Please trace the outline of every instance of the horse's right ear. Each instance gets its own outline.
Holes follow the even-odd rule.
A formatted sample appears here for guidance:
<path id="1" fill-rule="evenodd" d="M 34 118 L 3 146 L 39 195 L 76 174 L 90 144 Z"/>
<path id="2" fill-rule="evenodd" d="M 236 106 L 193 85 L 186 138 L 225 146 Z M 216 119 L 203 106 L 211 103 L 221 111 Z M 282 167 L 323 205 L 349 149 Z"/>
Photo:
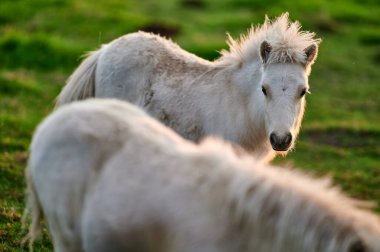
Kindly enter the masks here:
<path id="1" fill-rule="evenodd" d="M 260 54 L 262 61 L 264 64 L 267 63 L 269 56 L 270 53 L 272 49 L 272 47 L 268 42 L 264 40 L 261 44 L 260 49 Z"/>

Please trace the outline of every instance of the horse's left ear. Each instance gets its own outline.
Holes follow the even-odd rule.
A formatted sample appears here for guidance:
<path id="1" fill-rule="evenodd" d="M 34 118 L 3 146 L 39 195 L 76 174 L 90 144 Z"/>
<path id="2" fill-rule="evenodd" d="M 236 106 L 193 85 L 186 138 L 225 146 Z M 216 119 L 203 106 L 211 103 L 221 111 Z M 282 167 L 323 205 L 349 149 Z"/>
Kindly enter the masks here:
<path id="1" fill-rule="evenodd" d="M 317 56 L 318 52 L 318 46 L 315 44 L 313 44 L 304 49 L 305 57 L 306 55 L 305 62 L 305 66 L 312 64 L 315 60 Z"/>

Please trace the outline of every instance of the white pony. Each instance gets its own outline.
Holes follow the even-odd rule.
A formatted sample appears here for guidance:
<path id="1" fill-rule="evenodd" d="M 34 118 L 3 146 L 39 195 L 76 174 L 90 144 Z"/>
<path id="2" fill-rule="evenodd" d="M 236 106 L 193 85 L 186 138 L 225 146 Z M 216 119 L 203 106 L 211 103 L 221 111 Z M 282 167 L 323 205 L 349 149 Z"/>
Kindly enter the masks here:
<path id="1" fill-rule="evenodd" d="M 58 109 L 39 126 L 33 138 L 27 172 L 29 195 L 28 206 L 32 209 L 33 221 L 30 231 L 32 242 L 38 232 L 42 212 L 53 240 L 55 251 L 91 251 L 188 252 L 242 252 L 246 251 L 265 252 L 289 251 L 296 252 L 361 252 L 380 251 L 380 223 L 378 217 L 362 209 L 352 200 L 343 195 L 326 180 L 313 179 L 295 171 L 263 165 L 242 153 L 238 154 L 228 145 L 216 140 L 209 139 L 199 145 L 185 140 L 134 106 L 124 102 L 104 99 L 74 103 Z"/>
<path id="2" fill-rule="evenodd" d="M 267 17 L 263 25 L 250 29 L 247 35 L 242 35 L 240 41 L 234 41 L 230 36 L 228 42 L 230 51 L 222 51 L 222 56 L 214 62 L 207 61 L 185 51 L 172 42 L 161 37 L 141 32 L 126 35 L 115 40 L 90 54 L 73 73 L 57 99 L 57 106 L 89 97 L 108 97 L 126 100 L 140 107 L 187 139 L 197 141 L 207 135 L 219 136 L 229 141 L 239 144 L 260 158 L 269 160 L 275 156 L 275 150 L 284 154 L 292 147 L 300 128 L 305 106 L 305 95 L 309 89 L 308 76 L 317 54 L 320 39 L 314 39 L 314 33 L 301 31 L 299 22 L 289 22 L 287 12 L 272 23 Z"/>

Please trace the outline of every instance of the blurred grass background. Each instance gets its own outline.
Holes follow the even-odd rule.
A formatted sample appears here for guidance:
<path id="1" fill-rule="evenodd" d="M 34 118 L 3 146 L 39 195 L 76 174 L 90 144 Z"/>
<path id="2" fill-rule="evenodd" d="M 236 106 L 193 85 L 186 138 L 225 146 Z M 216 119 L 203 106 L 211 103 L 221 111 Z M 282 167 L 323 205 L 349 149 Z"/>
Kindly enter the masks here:
<path id="1" fill-rule="evenodd" d="M 20 247 L 20 240 L 25 233 L 21 231 L 20 219 L 24 205 L 24 170 L 27 158 L 27 151 L 34 128 L 52 109 L 55 98 L 67 78 L 80 62 L 80 56 L 126 33 L 142 30 L 155 32 L 170 37 L 185 49 L 209 60 L 217 58 L 219 50 L 226 48 L 225 33 L 229 32 L 235 37 L 245 32 L 250 25 L 263 22 L 265 14 L 273 18 L 288 10 L 291 20 L 300 20 L 304 29 L 316 32 L 323 40 L 317 61 L 313 68 L 310 80 L 312 94 L 307 97 L 308 106 L 296 150 L 284 158 L 277 158 L 274 162 L 304 169 L 317 176 L 328 175 L 350 195 L 360 199 L 375 201 L 380 205 L 380 101 L 380 3 L 376 0 L 338 0 L 334 1 L 320 0 L 301 1 L 273 0 L 143 0 L 80 0 L 1 0 L 0 5 L 0 218 L 0 251 L 22 251 L 27 249 Z M 51 251 L 51 246 L 45 229 L 43 238 L 35 246 L 35 251 Z"/>

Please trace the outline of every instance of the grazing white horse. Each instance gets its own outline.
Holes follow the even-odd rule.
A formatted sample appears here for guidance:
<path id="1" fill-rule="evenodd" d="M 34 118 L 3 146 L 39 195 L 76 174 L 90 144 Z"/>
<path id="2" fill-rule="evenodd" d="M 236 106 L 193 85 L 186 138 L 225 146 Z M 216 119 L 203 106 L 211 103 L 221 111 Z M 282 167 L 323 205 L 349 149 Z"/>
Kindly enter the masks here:
<path id="1" fill-rule="evenodd" d="M 218 136 L 238 144 L 251 151 L 256 157 L 271 160 L 275 155 L 276 151 L 285 154 L 293 145 L 299 131 L 305 107 L 305 95 L 309 89 L 308 76 L 317 54 L 320 39 L 314 39 L 314 33 L 301 31 L 299 22 L 289 22 L 287 12 L 272 22 L 267 17 L 263 25 L 250 29 L 247 35 L 243 35 L 238 42 L 229 37 L 230 51 L 222 51 L 222 56 L 214 62 L 207 61 L 185 51 L 172 42 L 161 37 L 143 32 L 128 34 L 102 46 L 99 50 L 93 52 L 81 64 L 71 76 L 57 99 L 57 106 L 89 97 L 106 97 L 126 100 L 140 107 L 187 139 L 197 141 L 207 135 Z"/>
<path id="2" fill-rule="evenodd" d="M 182 138 L 134 106 L 121 101 L 100 99 L 74 103 L 58 109 L 39 126 L 33 138 L 27 172 L 27 182 L 29 190 L 29 207 L 32 211 L 33 221 L 30 231 L 32 242 L 38 232 L 41 218 L 43 213 L 54 244 L 55 251 L 87 251 L 96 252 L 110 251 L 171 252 L 175 251 L 192 252 L 275 252 L 285 251 L 300 252 L 361 252 L 380 251 L 380 223 L 378 217 L 358 207 L 357 203 L 343 195 L 326 180 L 314 179 L 292 170 L 268 166 L 243 153 L 235 153 L 229 145 L 217 140 L 209 139 L 197 145 Z"/>

